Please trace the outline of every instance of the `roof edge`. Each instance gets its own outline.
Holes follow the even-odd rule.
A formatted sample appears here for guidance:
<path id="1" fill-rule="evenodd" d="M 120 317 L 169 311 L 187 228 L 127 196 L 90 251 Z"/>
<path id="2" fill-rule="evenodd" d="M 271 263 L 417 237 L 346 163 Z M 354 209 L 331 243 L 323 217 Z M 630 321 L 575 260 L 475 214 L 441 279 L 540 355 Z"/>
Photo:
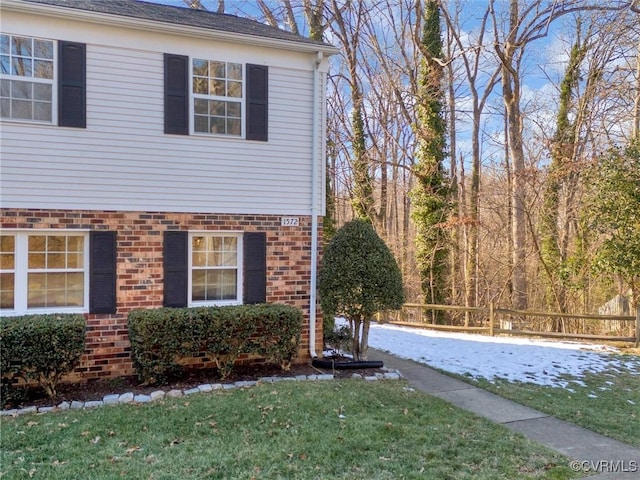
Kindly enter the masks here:
<path id="1" fill-rule="evenodd" d="M 319 44 L 303 43 L 287 40 L 270 38 L 261 36 L 229 32 L 186 25 L 181 25 L 158 21 L 85 10 L 40 3 L 29 3 L 16 0 L 2 0 L 0 4 L 0 10 L 11 11 L 30 14 L 37 13 L 47 16 L 75 20 L 79 19 L 93 23 L 112 26 L 135 28 L 161 33 L 170 33 L 183 36 L 212 39 L 253 46 L 261 46 L 288 50 L 297 52 L 310 53 L 321 52 L 328 55 L 338 54 L 340 50 L 336 47 L 328 44 Z"/>

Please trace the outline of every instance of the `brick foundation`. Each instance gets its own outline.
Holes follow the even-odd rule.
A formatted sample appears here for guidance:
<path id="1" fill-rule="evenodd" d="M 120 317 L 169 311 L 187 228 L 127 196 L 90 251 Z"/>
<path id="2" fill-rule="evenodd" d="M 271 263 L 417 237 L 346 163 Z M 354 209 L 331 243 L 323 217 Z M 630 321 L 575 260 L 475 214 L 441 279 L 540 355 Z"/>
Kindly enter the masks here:
<path id="1" fill-rule="evenodd" d="M 117 313 L 112 315 L 87 314 L 87 349 L 81 360 L 81 364 L 67 380 L 82 381 L 93 378 L 133 374 L 127 328 L 127 314 L 131 309 L 163 307 L 163 230 L 203 231 L 267 232 L 267 302 L 290 304 L 303 310 L 305 321 L 299 355 L 299 362 L 309 358 L 309 307 L 311 231 L 311 216 L 301 217 L 299 227 L 281 227 L 280 216 L 254 215 L 226 215 L 186 213 L 118 212 L 1 209 L 2 230 L 64 229 L 75 230 L 111 230 L 117 232 Z M 322 350 L 322 320 L 318 313 L 316 325 L 316 350 Z"/>

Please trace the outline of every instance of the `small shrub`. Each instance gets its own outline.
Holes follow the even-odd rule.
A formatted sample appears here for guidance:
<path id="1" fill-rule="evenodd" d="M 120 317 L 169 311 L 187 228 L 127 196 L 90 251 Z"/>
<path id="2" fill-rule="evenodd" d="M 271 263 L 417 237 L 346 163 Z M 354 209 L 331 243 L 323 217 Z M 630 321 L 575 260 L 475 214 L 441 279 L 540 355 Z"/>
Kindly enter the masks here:
<path id="1" fill-rule="evenodd" d="M 128 322 L 133 365 L 140 380 L 147 384 L 165 382 L 172 376 L 180 374 L 182 369 L 178 362 L 182 358 L 191 357 L 203 352 L 215 362 L 222 379 L 230 375 L 240 354 L 256 354 L 287 369 L 298 352 L 302 327 L 302 311 L 291 306 L 272 304 L 235 306 L 184 308 L 167 308 L 130 311 Z"/>
<path id="2" fill-rule="evenodd" d="M 7 317 L 0 320 L 0 368 L 5 389 L 14 377 L 21 378 L 26 381 L 36 380 L 49 397 L 56 396 L 56 386 L 64 375 L 71 372 L 78 364 L 85 347 L 85 321 L 82 315 L 70 314 L 42 314 L 16 317 Z"/>
<path id="3" fill-rule="evenodd" d="M 325 332 L 325 340 L 326 344 L 335 354 L 339 353 L 350 352 L 352 339 L 352 332 L 349 325 L 334 326 L 334 329 L 328 332 Z"/>
<path id="4" fill-rule="evenodd" d="M 318 283 L 320 298 L 323 312 L 332 315 L 343 315 L 349 322 L 352 333 L 352 346 L 351 351 L 355 360 L 367 360 L 369 324 L 374 314 L 381 311 L 401 308 L 405 298 L 400 270 L 394 257 L 384 242 L 377 234 L 370 223 L 364 220 L 356 219 L 347 223 L 339 230 L 326 247 Z"/>

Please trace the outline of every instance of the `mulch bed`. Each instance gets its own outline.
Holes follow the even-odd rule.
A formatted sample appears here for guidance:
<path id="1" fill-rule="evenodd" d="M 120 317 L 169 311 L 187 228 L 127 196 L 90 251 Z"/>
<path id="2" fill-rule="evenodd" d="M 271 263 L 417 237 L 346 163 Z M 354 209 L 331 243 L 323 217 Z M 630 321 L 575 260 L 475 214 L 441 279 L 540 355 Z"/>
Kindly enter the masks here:
<path id="1" fill-rule="evenodd" d="M 210 370 L 202 369 L 189 371 L 186 376 L 175 380 L 167 384 L 147 386 L 141 385 L 136 376 L 131 376 L 91 380 L 84 383 L 67 383 L 58 385 L 58 395 L 53 398 L 48 398 L 40 388 L 35 387 L 15 389 L 11 398 L 7 398 L 3 409 L 22 408 L 30 406 L 55 406 L 64 401 L 87 401 L 102 400 L 105 395 L 131 392 L 135 394 L 148 394 L 159 389 L 167 391 L 174 389 L 186 390 L 204 384 L 227 383 L 256 380 L 262 377 L 325 374 L 333 374 L 335 379 L 351 378 L 354 373 L 367 376 L 385 372 L 379 369 L 337 370 L 323 370 L 304 363 L 292 365 L 290 371 L 283 371 L 277 366 L 260 364 L 252 365 L 242 365 L 235 368 L 233 373 L 226 380 L 221 380 L 215 369 Z"/>

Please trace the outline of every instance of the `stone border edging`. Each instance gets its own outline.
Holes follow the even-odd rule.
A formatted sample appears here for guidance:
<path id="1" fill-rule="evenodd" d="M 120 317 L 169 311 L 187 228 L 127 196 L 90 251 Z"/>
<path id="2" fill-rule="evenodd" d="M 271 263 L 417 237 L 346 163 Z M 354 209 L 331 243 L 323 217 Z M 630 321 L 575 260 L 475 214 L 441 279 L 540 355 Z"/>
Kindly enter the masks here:
<path id="1" fill-rule="evenodd" d="M 203 384 L 196 387 L 183 390 L 175 389 L 166 391 L 160 389 L 147 394 L 135 394 L 131 392 L 120 394 L 109 394 L 104 396 L 102 400 L 92 401 L 64 401 L 55 406 L 44 406 L 40 407 L 32 406 L 18 409 L 0 410 L 0 416 L 18 416 L 28 414 L 55 412 L 70 410 L 91 409 L 108 405 L 133 404 L 141 404 L 148 403 L 165 398 L 177 398 L 199 393 L 211 392 L 218 390 L 228 390 L 251 387 L 261 383 L 274 383 L 282 381 L 308 381 L 331 380 L 335 378 L 333 374 L 310 374 L 312 375 L 280 376 L 263 377 L 253 381 L 240 381 L 230 384 Z M 398 380 L 404 377 L 398 370 L 389 370 L 384 373 L 377 373 L 368 377 L 357 373 L 352 374 L 351 378 L 368 381 L 389 380 Z M 387 370 L 384 366 L 381 370 Z"/>

